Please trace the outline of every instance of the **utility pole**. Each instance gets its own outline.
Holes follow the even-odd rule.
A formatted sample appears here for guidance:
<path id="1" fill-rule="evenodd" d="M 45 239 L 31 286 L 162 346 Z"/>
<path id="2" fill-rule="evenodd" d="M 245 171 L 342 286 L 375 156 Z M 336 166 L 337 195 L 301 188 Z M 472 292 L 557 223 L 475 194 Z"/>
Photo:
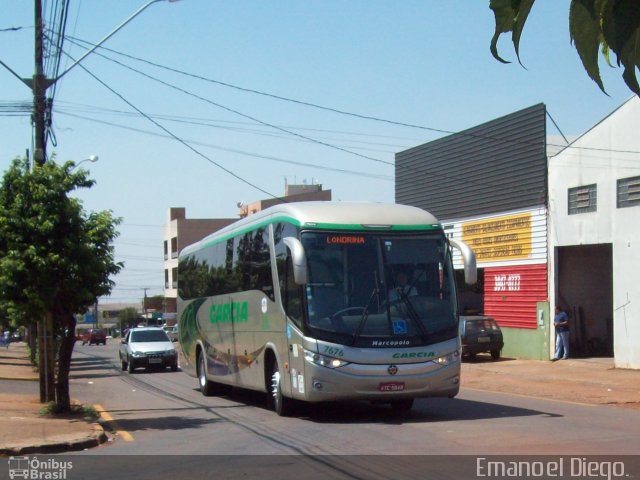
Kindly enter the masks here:
<path id="1" fill-rule="evenodd" d="M 35 0 L 34 9 L 35 31 L 35 56 L 35 71 L 31 85 L 34 96 L 34 102 L 32 120 L 34 127 L 34 165 L 39 166 L 43 165 L 46 161 L 47 110 L 46 91 L 50 84 L 44 75 L 43 60 L 43 33 L 42 0 Z M 55 401 L 55 392 L 54 388 L 55 374 L 53 335 L 53 319 L 51 314 L 47 313 L 41 321 L 41 331 L 39 337 L 39 362 L 40 396 L 41 403 Z"/>
<path id="2" fill-rule="evenodd" d="M 35 143 L 34 160 L 37 165 L 42 165 L 47 161 L 46 146 L 46 140 L 49 117 L 47 110 L 47 106 L 46 91 L 53 82 L 44 76 L 43 59 L 43 31 L 42 8 L 42 0 L 35 0 L 34 14 L 35 24 L 35 71 L 31 85 L 34 97 L 34 103 L 32 119 L 34 130 Z"/>
<path id="3" fill-rule="evenodd" d="M 145 319 L 146 325 L 149 326 L 149 320 L 147 317 L 147 292 L 148 288 L 143 288 L 144 292 L 143 303 L 143 315 Z"/>
<path id="4" fill-rule="evenodd" d="M 35 70 L 32 78 L 23 78 L 0 60 L 0 65 L 6 69 L 28 87 L 33 92 L 33 105 L 32 122 L 34 130 L 34 143 L 33 162 L 34 166 L 43 166 L 47 160 L 46 142 L 51 120 L 51 101 L 47 99 L 46 94 L 47 90 L 83 60 L 117 32 L 151 5 L 164 0 L 149 0 L 77 60 L 63 72 L 55 78 L 50 79 L 46 78 L 44 70 L 44 29 L 42 11 L 42 0 L 34 0 L 35 35 L 34 39 L 35 53 Z M 40 401 L 43 403 L 55 400 L 54 383 L 54 358 L 53 319 L 51 314 L 47 314 L 37 323 L 38 335 L 39 366 L 40 374 Z M 167 0 L 171 2 L 178 0 Z"/>

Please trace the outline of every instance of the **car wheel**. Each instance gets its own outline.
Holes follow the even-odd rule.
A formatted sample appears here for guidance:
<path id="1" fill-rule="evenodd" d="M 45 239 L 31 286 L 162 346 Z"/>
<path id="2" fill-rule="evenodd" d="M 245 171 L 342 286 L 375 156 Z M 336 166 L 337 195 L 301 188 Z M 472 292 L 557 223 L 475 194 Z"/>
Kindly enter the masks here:
<path id="1" fill-rule="evenodd" d="M 130 361 L 128 361 L 127 369 L 128 373 L 133 374 L 135 369 L 132 362 Z"/>
<path id="2" fill-rule="evenodd" d="M 171 370 L 175 372 L 176 371 L 178 370 L 178 366 L 177 364 L 173 364 L 172 366 L 171 364 Z"/>
<path id="3" fill-rule="evenodd" d="M 287 416 L 291 415 L 293 400 L 286 397 L 282 394 L 281 377 L 278 365 L 275 359 L 271 371 L 270 384 L 270 388 L 268 392 L 268 405 L 280 416 Z"/>
<path id="4" fill-rule="evenodd" d="M 500 359 L 501 353 L 502 352 L 498 349 L 493 349 L 495 350 L 491 350 L 491 356 L 493 360 L 497 360 Z"/>
<path id="5" fill-rule="evenodd" d="M 122 371 L 126 371 L 128 367 L 128 363 L 126 361 L 122 360 L 121 361 L 121 367 Z"/>

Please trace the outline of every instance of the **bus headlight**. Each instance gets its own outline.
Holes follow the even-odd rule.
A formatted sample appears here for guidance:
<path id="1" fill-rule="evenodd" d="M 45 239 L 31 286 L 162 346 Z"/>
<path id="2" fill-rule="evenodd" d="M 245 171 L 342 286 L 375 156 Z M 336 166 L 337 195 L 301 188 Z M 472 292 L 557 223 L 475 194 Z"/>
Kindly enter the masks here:
<path id="1" fill-rule="evenodd" d="M 459 353 L 457 350 L 449 354 L 439 357 L 432 361 L 442 366 L 446 366 L 457 361 L 459 358 Z"/>
<path id="2" fill-rule="evenodd" d="M 349 363 L 334 357 L 325 356 L 308 350 L 304 350 L 304 355 L 306 360 L 317 365 L 323 366 L 329 368 L 338 368 L 346 365 Z"/>

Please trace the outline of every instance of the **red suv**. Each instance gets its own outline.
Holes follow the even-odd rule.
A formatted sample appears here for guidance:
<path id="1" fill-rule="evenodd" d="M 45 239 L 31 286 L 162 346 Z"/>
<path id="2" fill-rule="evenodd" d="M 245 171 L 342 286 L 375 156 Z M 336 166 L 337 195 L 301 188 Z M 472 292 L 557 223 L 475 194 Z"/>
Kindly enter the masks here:
<path id="1" fill-rule="evenodd" d="M 101 329 L 90 329 L 81 333 L 80 338 L 82 341 L 82 345 L 86 345 L 88 343 L 89 345 L 98 344 L 106 345 L 106 332 Z"/>

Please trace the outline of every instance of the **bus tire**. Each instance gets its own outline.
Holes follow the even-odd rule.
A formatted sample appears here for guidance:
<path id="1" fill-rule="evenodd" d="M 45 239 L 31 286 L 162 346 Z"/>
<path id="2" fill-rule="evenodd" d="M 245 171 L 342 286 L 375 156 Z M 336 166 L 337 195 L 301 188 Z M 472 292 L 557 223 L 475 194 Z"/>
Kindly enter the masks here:
<path id="1" fill-rule="evenodd" d="M 206 371 L 206 364 L 205 355 L 202 351 L 198 351 L 197 371 L 199 387 L 201 392 L 204 396 L 210 396 L 214 395 L 214 391 L 215 389 L 213 383 L 207 378 Z"/>
<path id="2" fill-rule="evenodd" d="M 292 409 L 293 400 L 284 396 L 282 393 L 281 376 L 277 362 L 274 358 L 271 370 L 270 381 L 270 387 L 268 391 L 268 399 L 269 407 L 275 411 L 280 416 L 290 416 Z"/>

